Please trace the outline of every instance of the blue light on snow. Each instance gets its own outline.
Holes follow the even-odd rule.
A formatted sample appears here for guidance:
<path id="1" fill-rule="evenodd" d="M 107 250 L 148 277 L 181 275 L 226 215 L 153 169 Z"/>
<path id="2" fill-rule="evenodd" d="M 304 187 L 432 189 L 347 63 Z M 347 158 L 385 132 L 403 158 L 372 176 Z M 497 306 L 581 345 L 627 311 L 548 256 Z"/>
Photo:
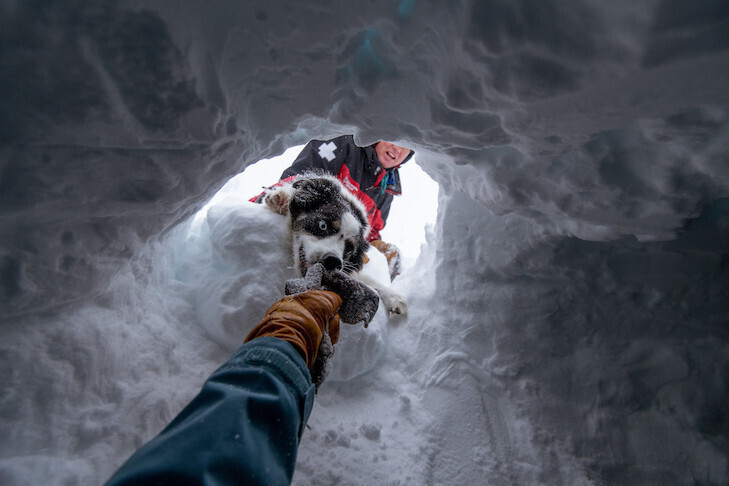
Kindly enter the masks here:
<path id="1" fill-rule="evenodd" d="M 399 4 L 397 8 L 397 15 L 401 20 L 405 20 L 409 19 L 411 15 L 417 0 L 402 0 Z"/>

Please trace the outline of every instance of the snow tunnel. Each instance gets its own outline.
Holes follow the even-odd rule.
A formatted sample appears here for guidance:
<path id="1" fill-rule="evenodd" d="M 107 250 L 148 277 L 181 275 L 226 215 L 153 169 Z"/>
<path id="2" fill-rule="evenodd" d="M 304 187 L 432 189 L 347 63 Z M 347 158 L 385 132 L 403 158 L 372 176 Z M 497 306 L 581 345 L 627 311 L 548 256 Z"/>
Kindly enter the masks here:
<path id="1" fill-rule="evenodd" d="M 352 133 L 360 146 L 388 139 L 417 150 L 419 166 L 438 184 L 438 213 L 429 238 L 411 268 L 394 282 L 408 299 L 408 319 L 382 324 L 356 339 L 338 378 L 323 384 L 298 451 L 293 484 L 637 484 L 725 485 L 729 480 L 729 222 L 729 43 L 725 34 L 729 10 L 724 2 L 632 1 L 420 1 L 322 2 L 207 2 L 154 0 L 125 3 L 8 2 L 1 6 L 0 215 L 0 483 L 16 485 L 102 483 L 139 446 L 157 434 L 197 392 L 202 382 L 231 354 L 224 337 L 246 316 L 241 298 L 266 300 L 268 276 L 259 270 L 275 239 L 264 216 L 236 221 L 237 213 L 216 213 L 230 223 L 211 227 L 205 245 L 179 236 L 195 215 L 229 179 L 257 161 L 312 140 Z M 236 256 L 238 265 L 224 283 L 205 272 L 234 268 L 206 258 L 211 254 Z"/>

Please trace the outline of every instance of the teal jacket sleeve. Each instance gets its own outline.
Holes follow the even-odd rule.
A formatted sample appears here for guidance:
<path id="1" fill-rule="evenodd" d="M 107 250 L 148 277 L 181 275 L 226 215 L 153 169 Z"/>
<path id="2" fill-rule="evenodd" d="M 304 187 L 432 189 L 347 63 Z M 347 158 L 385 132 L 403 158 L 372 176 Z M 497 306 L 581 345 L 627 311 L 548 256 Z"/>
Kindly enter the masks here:
<path id="1" fill-rule="evenodd" d="M 313 404 L 314 391 L 309 372 L 301 356 L 288 342 L 273 337 L 262 337 L 246 343 L 224 364 L 210 376 L 195 399 L 155 438 L 138 450 L 109 480 L 108 486 L 131 485 L 230 485 L 236 484 L 288 485 L 292 480 L 298 445 Z"/>

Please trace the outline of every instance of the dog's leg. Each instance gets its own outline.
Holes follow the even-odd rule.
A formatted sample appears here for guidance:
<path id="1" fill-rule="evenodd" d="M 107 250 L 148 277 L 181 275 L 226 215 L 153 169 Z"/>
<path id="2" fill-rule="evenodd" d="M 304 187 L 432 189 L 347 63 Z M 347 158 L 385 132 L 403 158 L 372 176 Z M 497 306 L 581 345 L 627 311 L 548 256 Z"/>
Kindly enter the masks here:
<path id="1" fill-rule="evenodd" d="M 293 195 L 293 189 L 290 184 L 286 184 L 286 185 L 274 187 L 267 191 L 263 198 L 263 202 L 269 209 L 278 214 L 285 215 L 288 213 L 288 207 Z"/>
<path id="2" fill-rule="evenodd" d="M 377 291 L 389 315 L 396 315 L 407 316 L 407 305 L 404 297 L 390 288 L 390 287 L 379 282 L 379 281 L 361 273 L 355 273 L 354 276 L 367 285 Z"/>

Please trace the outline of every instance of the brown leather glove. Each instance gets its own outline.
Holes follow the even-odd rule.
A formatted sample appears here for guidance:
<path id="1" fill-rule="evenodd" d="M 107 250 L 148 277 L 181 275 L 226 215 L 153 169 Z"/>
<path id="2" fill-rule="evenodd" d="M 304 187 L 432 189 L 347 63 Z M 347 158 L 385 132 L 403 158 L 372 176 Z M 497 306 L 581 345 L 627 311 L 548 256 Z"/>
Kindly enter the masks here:
<path id="1" fill-rule="evenodd" d="M 334 292 L 321 290 L 310 290 L 302 293 L 284 297 L 269 308 L 261 322 L 255 326 L 244 340 L 246 342 L 259 337 L 268 336 L 276 337 L 288 341 L 297 349 L 304 359 L 309 369 L 313 367 L 324 331 L 328 331 L 332 344 L 338 342 L 339 328 L 339 316 L 337 312 L 343 300 Z"/>
<path id="2" fill-rule="evenodd" d="M 387 259 L 391 280 L 401 273 L 401 259 L 398 248 L 393 244 L 385 242 L 381 240 L 374 240 L 369 243 L 383 253 Z"/>

